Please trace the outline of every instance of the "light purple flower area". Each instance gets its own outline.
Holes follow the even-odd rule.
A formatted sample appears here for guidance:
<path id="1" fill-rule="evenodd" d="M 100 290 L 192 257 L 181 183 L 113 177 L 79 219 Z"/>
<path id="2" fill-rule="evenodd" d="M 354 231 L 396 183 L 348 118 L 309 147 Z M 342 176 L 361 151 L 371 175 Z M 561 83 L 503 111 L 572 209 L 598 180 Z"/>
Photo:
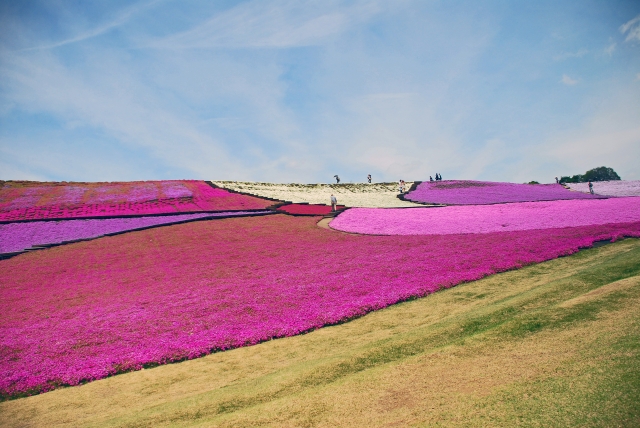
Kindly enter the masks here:
<path id="1" fill-rule="evenodd" d="M 158 194 L 158 190 L 154 183 L 138 183 L 129 187 L 129 192 L 127 196 L 127 201 L 133 203 L 138 202 L 142 202 L 160 198 Z M 91 189 L 91 201 L 96 204 L 105 203 L 111 203 L 120 196 L 120 189 L 114 186 L 106 186 L 101 188 Z"/>
<path id="2" fill-rule="evenodd" d="M 64 188 L 64 193 L 63 197 L 66 202 L 70 205 L 81 204 L 84 195 L 87 189 L 77 186 L 69 186 Z"/>
<path id="3" fill-rule="evenodd" d="M 76 240 L 89 239 L 109 234 L 136 230 L 153 226 L 168 225 L 188 221 L 221 217 L 259 215 L 271 212 L 266 211 L 206 213 L 126 218 L 77 220 L 41 221 L 0 224 L 0 253 L 10 253 L 19 252 L 35 246 L 53 244 Z"/>
<path id="4" fill-rule="evenodd" d="M 26 206 L 34 206 L 41 197 L 42 189 L 41 187 L 32 187 L 34 188 L 25 189 L 20 196 L 13 198 L 3 198 L 0 193 L 0 209 L 7 211 L 22 208 Z"/>
<path id="5" fill-rule="evenodd" d="M 469 205 L 492 204 L 515 202 L 527 202 L 560 200 L 605 198 L 605 196 L 597 196 L 570 191 L 558 184 L 522 184 L 495 182 L 448 180 L 439 182 L 423 182 L 417 186 L 416 190 L 410 192 L 404 196 L 406 200 L 423 203 L 454 205 Z"/>
<path id="6" fill-rule="evenodd" d="M 640 198 L 635 197 L 595 200 L 568 200 L 544 202 L 530 202 L 511 204 L 468 206 L 456 206 L 429 208 L 386 209 L 368 208 L 350 208 L 331 221 L 330 227 L 340 231 L 363 234 L 386 235 L 431 235 L 472 234 L 508 231 L 533 230 L 636 222 L 640 220 Z"/>
<path id="7" fill-rule="evenodd" d="M 193 193 L 185 186 L 181 183 L 167 182 L 161 182 L 161 188 L 165 198 L 177 198 L 192 197 Z"/>
<path id="8" fill-rule="evenodd" d="M 600 195 L 619 197 L 630 196 L 640 196 L 640 180 L 631 181 L 614 180 L 616 181 L 608 181 L 592 182 L 593 186 L 593 190 L 595 194 Z M 585 193 L 589 193 L 588 183 L 566 183 L 565 185 L 572 190 Z"/>

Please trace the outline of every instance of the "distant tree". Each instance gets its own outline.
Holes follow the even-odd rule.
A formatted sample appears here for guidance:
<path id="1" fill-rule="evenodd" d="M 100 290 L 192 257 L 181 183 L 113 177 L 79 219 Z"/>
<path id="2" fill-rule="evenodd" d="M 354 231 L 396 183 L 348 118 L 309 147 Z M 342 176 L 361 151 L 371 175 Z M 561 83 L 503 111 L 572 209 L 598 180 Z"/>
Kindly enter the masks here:
<path id="1" fill-rule="evenodd" d="M 583 181 L 604 181 L 621 180 L 620 176 L 611 168 L 602 166 L 597 168 L 592 169 L 586 172 L 583 177 Z"/>
<path id="2" fill-rule="evenodd" d="M 564 183 L 578 183 L 583 181 L 582 178 L 583 176 L 579 174 L 570 177 L 568 176 L 562 176 L 559 181 L 561 184 Z"/>
<path id="3" fill-rule="evenodd" d="M 595 168 L 588 171 L 584 174 L 578 174 L 570 177 L 568 176 L 562 176 L 559 183 L 577 183 L 591 181 L 604 181 L 621 180 L 620 176 L 611 168 L 602 166 L 602 167 Z"/>
<path id="4" fill-rule="evenodd" d="M 535 181 L 531 181 L 526 184 L 540 184 L 540 183 L 534 180 Z"/>

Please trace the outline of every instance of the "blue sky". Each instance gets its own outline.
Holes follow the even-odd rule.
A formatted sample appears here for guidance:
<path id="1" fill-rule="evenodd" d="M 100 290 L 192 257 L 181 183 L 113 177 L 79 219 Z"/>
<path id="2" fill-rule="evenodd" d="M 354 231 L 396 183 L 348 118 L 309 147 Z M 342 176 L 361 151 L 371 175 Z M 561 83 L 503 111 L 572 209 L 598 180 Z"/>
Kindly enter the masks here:
<path id="1" fill-rule="evenodd" d="M 601 165 L 613 167 L 625 180 L 640 178 L 640 1 L 329 1 L 68 1 L 1 1 L 0 6 L 0 179 L 89 181 L 190 178 L 290 182 L 329 182 L 336 173 L 345 181 L 363 181 L 369 172 L 375 181 L 427 179 L 438 171 L 445 178 L 551 182 L 555 176 L 576 174 Z"/>

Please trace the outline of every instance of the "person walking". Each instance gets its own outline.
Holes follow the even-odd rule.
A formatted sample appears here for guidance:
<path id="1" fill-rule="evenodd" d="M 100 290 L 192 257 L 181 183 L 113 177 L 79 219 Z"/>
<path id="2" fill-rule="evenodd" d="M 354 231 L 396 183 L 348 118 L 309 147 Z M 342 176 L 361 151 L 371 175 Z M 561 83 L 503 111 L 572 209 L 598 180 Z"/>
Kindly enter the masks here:
<path id="1" fill-rule="evenodd" d="M 332 212 L 335 212 L 337 208 L 337 199 L 332 193 L 330 199 L 330 200 L 332 208 Z"/>
<path id="2" fill-rule="evenodd" d="M 372 177 L 371 174 L 368 174 L 367 176 L 367 180 L 370 185 L 372 181 Z"/>
<path id="3" fill-rule="evenodd" d="M 593 185 L 591 181 L 589 181 L 588 184 L 590 194 L 592 194 L 593 196 L 594 192 L 593 189 Z"/>
<path id="4" fill-rule="evenodd" d="M 339 184 L 340 183 L 340 179 L 338 175 L 334 175 L 334 176 L 336 180 L 336 184 Z"/>
<path id="5" fill-rule="evenodd" d="M 559 180 L 557 176 L 556 178 L 555 176 L 556 184 L 559 184 Z"/>

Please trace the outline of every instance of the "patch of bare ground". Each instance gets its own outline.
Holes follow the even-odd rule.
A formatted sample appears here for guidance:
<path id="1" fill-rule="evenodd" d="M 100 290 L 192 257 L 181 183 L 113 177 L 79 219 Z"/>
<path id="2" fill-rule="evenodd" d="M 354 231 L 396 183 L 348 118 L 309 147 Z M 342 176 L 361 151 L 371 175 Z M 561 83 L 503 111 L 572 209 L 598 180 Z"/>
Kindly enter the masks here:
<path id="1" fill-rule="evenodd" d="M 200 359 L 124 374 L 78 387 L 57 390 L 37 396 L 0 403 L 0 426 L 281 426 L 603 426 L 639 426 L 640 418 L 640 241 L 628 240 L 455 287 L 425 298 L 389 307 L 348 323 L 297 336 L 211 355 Z"/>

